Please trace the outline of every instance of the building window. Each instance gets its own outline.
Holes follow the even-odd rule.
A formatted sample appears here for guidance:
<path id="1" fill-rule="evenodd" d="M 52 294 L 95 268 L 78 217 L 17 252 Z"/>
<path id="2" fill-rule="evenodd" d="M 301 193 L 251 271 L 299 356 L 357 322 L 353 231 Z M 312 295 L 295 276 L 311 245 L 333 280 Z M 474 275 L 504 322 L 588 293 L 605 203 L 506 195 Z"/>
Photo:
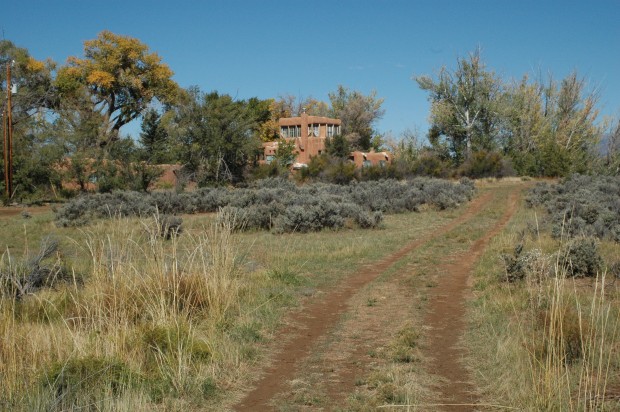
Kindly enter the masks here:
<path id="1" fill-rule="evenodd" d="M 364 160 L 362 166 L 363 167 L 368 167 L 372 166 L 372 162 L 369 160 Z"/>
<path id="2" fill-rule="evenodd" d="M 275 156 L 273 155 L 267 155 L 265 161 L 268 165 L 269 164 L 275 159 Z"/>
<path id="3" fill-rule="evenodd" d="M 308 126 L 308 136 L 310 137 L 314 136 L 315 137 L 319 137 L 320 133 L 320 125 L 318 124 L 312 124 Z"/>
<path id="4" fill-rule="evenodd" d="M 296 137 L 301 137 L 301 126 L 283 126 L 281 127 L 280 128 L 280 134 L 284 139 L 291 137 L 295 138 Z"/>
<path id="5" fill-rule="evenodd" d="M 380 160 L 379 162 L 379 166 L 383 168 L 384 167 L 386 166 L 386 161 L 384 160 Z"/>
<path id="6" fill-rule="evenodd" d="M 301 137 L 301 127 L 302 126 L 299 125 L 295 126 L 281 126 L 281 137 L 286 138 L 296 138 Z"/>
<path id="7" fill-rule="evenodd" d="M 340 135 L 340 126 L 338 125 L 328 125 L 327 132 L 328 137 L 333 137 L 337 135 Z"/>

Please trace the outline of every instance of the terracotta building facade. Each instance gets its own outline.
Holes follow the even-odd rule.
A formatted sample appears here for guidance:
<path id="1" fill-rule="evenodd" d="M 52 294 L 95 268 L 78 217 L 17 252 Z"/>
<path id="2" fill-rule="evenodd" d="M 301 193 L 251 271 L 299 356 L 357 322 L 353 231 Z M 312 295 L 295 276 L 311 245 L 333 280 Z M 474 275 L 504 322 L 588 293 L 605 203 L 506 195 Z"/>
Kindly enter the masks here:
<path id="1" fill-rule="evenodd" d="M 318 156 L 326 151 L 326 140 L 335 136 L 341 134 L 341 120 L 319 116 L 311 116 L 304 112 L 299 117 L 279 118 L 280 137 L 288 142 L 294 142 L 296 157 L 293 168 L 298 169 L 308 164 L 313 156 Z M 350 154 L 349 160 L 355 163 L 357 167 L 384 165 L 391 161 L 390 155 L 386 152 L 363 152 L 357 151 Z M 263 152 L 259 159 L 260 163 L 270 164 L 275 158 L 278 147 L 278 141 L 263 143 Z"/>

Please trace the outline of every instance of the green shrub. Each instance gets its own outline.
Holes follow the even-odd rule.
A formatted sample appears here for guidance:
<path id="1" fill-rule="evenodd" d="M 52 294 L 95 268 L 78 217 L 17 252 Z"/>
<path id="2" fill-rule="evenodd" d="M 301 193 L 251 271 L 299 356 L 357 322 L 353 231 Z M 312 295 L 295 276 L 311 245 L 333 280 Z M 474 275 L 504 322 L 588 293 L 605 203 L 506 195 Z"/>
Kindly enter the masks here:
<path id="1" fill-rule="evenodd" d="M 182 350 L 189 354 L 195 359 L 208 359 L 211 355 L 211 349 L 207 343 L 199 339 L 195 338 L 187 326 L 183 325 L 174 325 L 170 326 L 159 326 L 145 327 L 142 339 L 148 350 L 165 354 Z"/>
<path id="2" fill-rule="evenodd" d="M 502 155 L 496 152 L 479 151 L 471 154 L 457 171 L 457 174 L 473 178 L 496 177 L 514 176 L 515 174 L 509 159 L 502 157 Z"/>
<path id="3" fill-rule="evenodd" d="M 603 267 L 603 260 L 599 253 L 596 240 L 592 238 L 578 238 L 567 242 L 561 249 L 559 253 L 559 262 L 561 267 L 565 268 L 567 276 L 574 277 L 596 277 Z"/>
<path id="4" fill-rule="evenodd" d="M 67 410 L 79 407 L 95 408 L 97 400 L 109 392 L 116 396 L 140 382 L 140 376 L 132 371 L 125 363 L 120 360 L 92 356 L 88 357 L 70 359 L 64 362 L 55 362 L 44 375 L 41 381 L 42 386 L 51 390 L 56 396 L 57 410 Z"/>

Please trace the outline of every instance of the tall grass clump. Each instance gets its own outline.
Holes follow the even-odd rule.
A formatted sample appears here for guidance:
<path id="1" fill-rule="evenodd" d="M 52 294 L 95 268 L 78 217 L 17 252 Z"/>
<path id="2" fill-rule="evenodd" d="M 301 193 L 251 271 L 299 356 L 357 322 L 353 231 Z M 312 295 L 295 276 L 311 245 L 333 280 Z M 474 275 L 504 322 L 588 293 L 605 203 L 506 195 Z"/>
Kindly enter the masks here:
<path id="1" fill-rule="evenodd" d="M 249 283 L 245 282 L 233 231 L 236 215 L 220 214 L 214 225 L 180 235 L 178 230 L 162 233 L 165 218 L 156 214 L 149 218 L 135 219 L 119 218 L 99 223 L 82 231 L 73 241 L 75 259 L 69 273 L 82 273 L 80 280 L 75 276 L 65 276 L 62 282 L 43 282 L 36 288 L 10 287 L 11 281 L 25 279 L 16 268 L 27 267 L 32 258 L 25 256 L 22 265 L 5 253 L 0 262 L 0 271 L 3 275 L 0 303 L 0 378 L 1 383 L 0 410 L 125 410 L 181 409 L 180 405 L 205 405 L 218 395 L 218 384 L 236 376 L 245 357 L 240 348 L 226 336 L 226 331 L 238 316 L 243 294 L 248 294 Z M 45 269 L 45 259 L 38 259 L 36 267 Z M 7 273 L 13 277 L 5 279 Z"/>
<path id="2" fill-rule="evenodd" d="M 613 372 L 611 351 L 617 343 L 618 327 L 617 310 L 614 310 L 606 296 L 606 277 L 604 273 L 596 277 L 591 291 L 587 294 L 578 291 L 574 281 L 567 274 L 566 268 L 556 264 L 553 276 L 535 287 L 528 288 L 530 306 L 527 320 L 528 324 L 521 325 L 523 342 L 530 342 L 527 346 L 530 377 L 533 387 L 532 406 L 539 410 L 599 411 L 610 407 L 607 397 L 607 384 Z"/>

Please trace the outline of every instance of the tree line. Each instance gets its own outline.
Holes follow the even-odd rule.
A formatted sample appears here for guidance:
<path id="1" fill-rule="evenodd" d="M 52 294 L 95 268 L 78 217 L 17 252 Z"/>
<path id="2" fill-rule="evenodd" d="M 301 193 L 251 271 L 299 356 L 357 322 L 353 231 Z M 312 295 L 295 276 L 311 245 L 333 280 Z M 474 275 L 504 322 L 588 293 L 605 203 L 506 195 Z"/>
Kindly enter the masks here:
<path id="1" fill-rule="evenodd" d="M 103 31 L 96 39 L 85 41 L 83 57 L 69 57 L 63 66 L 51 60 L 40 61 L 8 40 L 0 40 L 0 66 L 11 65 L 13 83 L 19 87 L 13 98 L 14 158 L 14 188 L 21 200 L 71 196 L 61 183 L 69 180 L 76 183 L 76 191 L 85 191 L 93 181 L 102 192 L 118 189 L 146 190 L 162 171 L 157 164 L 175 163 L 182 165 L 183 176 L 199 185 L 240 184 L 249 178 L 287 174 L 293 148 L 283 142 L 273 165 L 261 166 L 256 161 L 262 142 L 280 139 L 278 118 L 299 115 L 303 109 L 310 115 L 334 117 L 342 120 L 342 134 L 329 141 L 327 152 L 313 160 L 302 176 L 344 182 L 354 178 L 403 177 L 411 174 L 436 176 L 517 174 L 535 176 L 558 176 L 595 170 L 618 174 L 620 137 L 618 122 L 607 124 L 598 120 L 597 95 L 586 90 L 586 81 L 574 73 L 561 80 L 532 80 L 526 76 L 520 80 L 507 82 L 485 67 L 478 51 L 458 60 L 455 69 L 442 68 L 435 77 L 421 76 L 414 79 L 429 96 L 431 126 L 425 143 L 417 134 L 407 132 L 395 139 L 379 133 L 374 126 L 384 113 L 383 100 L 373 91 L 367 95 L 340 85 L 325 102 L 313 98 L 299 99 L 289 96 L 267 99 L 251 98 L 243 100 L 214 91 L 205 92 L 196 87 L 183 89 L 173 79 L 173 71 L 139 39 Z M 350 150 L 389 149 L 397 158 L 390 167 L 380 170 L 355 171 L 345 162 Z M 123 127 L 139 119 L 142 125 L 139 139 L 122 135 Z M 597 150 L 603 137 L 608 145 L 603 157 Z M 2 69 L 0 78 L 6 96 L 6 74 Z"/>
<path id="2" fill-rule="evenodd" d="M 96 182 L 99 192 L 123 188 L 145 190 L 161 170 L 152 166 L 165 163 L 177 163 L 183 166 L 183 174 L 200 185 L 244 182 L 258 166 L 256 160 L 262 142 L 280 139 L 278 118 L 299 115 L 303 110 L 312 115 L 336 117 L 343 121 L 343 134 L 353 149 L 369 150 L 378 140 L 374 124 L 383 115 L 382 100 L 373 92 L 368 95 L 340 86 L 330 96 L 330 104 L 312 98 L 298 99 L 293 96 L 281 96 L 276 99 L 251 98 L 243 100 L 213 91 L 205 93 L 196 87 L 182 88 L 173 80 L 173 72 L 158 55 L 137 39 L 104 31 L 95 39 L 84 41 L 84 57 L 69 57 L 63 66 L 51 61 L 38 61 L 25 50 L 6 40 L 0 41 L 0 66 L 11 65 L 14 84 L 18 84 L 18 91 L 13 100 L 13 123 L 15 138 L 15 186 L 21 197 L 44 197 L 62 189 L 61 181 L 73 180 L 81 192 L 88 189 L 89 183 Z M 138 140 L 121 134 L 123 127 L 141 118 L 142 128 Z M 6 80 L 2 74 L 3 94 L 6 94 Z M 278 170 L 282 171 L 287 164 L 284 160 Z"/>
<path id="3" fill-rule="evenodd" d="M 598 96 L 596 90 L 588 90 L 587 81 L 575 72 L 558 81 L 551 76 L 546 79 L 532 79 L 525 74 L 521 79 L 506 81 L 487 68 L 478 50 L 457 60 L 456 69 L 441 68 L 436 76 L 421 76 L 414 78 L 421 89 L 427 91 L 430 104 L 430 127 L 428 138 L 433 155 L 452 166 L 475 174 L 480 169 L 506 167 L 521 175 L 553 177 L 565 176 L 575 173 L 618 173 L 620 132 L 619 122 L 598 119 Z"/>

